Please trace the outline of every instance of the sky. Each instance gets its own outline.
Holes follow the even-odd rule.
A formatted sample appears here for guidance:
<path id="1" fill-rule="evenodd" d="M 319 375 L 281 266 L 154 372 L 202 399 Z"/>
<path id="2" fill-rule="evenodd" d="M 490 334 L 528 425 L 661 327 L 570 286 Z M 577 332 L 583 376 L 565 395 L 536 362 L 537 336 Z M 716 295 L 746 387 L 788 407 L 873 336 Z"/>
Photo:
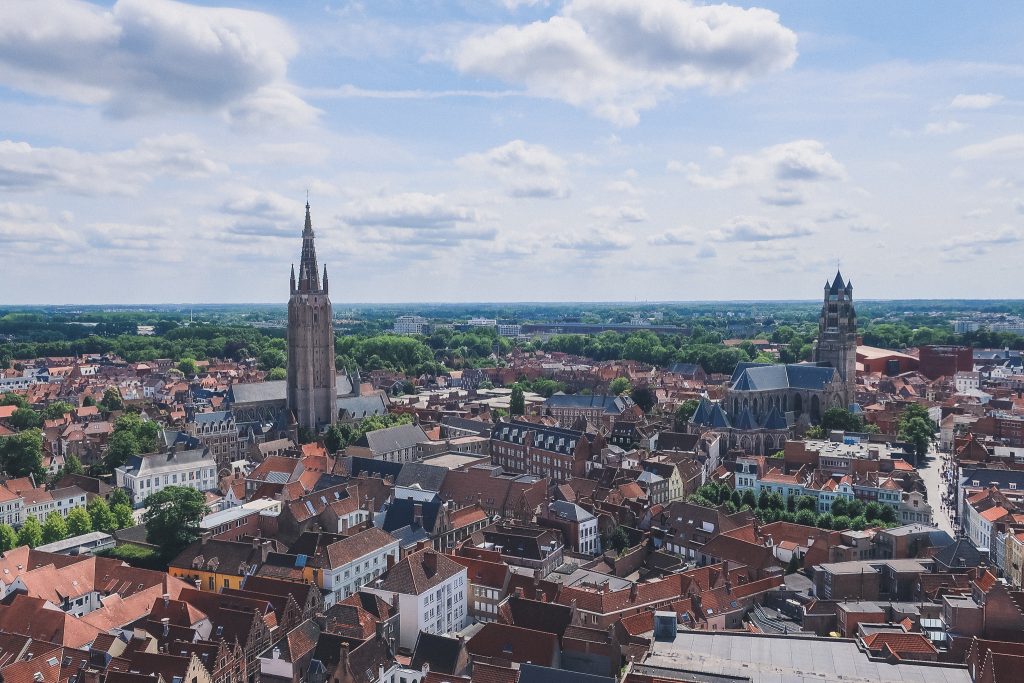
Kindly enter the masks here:
<path id="1" fill-rule="evenodd" d="M 651 301 L 814 299 L 839 265 L 860 298 L 1021 298 L 1024 284 L 1024 3 L 762 2 L 755 4 L 703 4 L 672 0 L 367 0 L 175 2 L 171 0 L 3 0 L 0 8 L 0 305 L 285 302 L 290 264 L 298 260 L 307 191 L 321 263 L 328 265 L 333 303 L 505 301 Z"/>

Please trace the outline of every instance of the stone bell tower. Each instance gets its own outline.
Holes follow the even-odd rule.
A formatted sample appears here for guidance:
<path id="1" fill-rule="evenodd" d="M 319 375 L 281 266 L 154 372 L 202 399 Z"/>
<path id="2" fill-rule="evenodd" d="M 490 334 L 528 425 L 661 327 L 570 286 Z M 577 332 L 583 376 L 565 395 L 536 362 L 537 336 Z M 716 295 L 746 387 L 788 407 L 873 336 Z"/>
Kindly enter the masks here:
<path id="1" fill-rule="evenodd" d="M 857 325 L 852 295 L 853 291 L 852 282 L 844 283 L 841 274 L 838 270 L 834 280 L 831 284 L 826 281 L 824 291 L 824 300 L 819 319 L 819 333 L 813 347 L 812 361 L 827 364 L 837 369 L 845 386 L 845 408 L 855 402 L 856 372 Z"/>
<path id="2" fill-rule="evenodd" d="M 337 403 L 334 336 L 332 307 L 328 294 L 328 277 L 325 265 L 321 281 L 318 270 L 309 203 L 307 201 L 300 265 L 297 278 L 293 264 L 291 274 L 287 337 L 287 406 L 296 418 L 298 426 L 317 431 L 337 421 Z"/>

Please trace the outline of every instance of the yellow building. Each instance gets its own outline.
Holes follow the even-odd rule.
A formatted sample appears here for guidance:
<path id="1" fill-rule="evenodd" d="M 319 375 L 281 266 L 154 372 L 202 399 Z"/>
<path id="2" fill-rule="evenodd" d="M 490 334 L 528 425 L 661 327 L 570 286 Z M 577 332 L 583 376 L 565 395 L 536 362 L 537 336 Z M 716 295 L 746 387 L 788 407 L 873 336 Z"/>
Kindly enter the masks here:
<path id="1" fill-rule="evenodd" d="M 169 563 L 168 574 L 194 585 L 201 590 L 218 591 L 224 588 L 241 588 L 245 577 L 256 572 L 265 560 L 269 551 L 269 544 L 261 539 L 255 539 L 252 543 L 233 541 L 213 540 L 204 537 L 190 545 Z"/>

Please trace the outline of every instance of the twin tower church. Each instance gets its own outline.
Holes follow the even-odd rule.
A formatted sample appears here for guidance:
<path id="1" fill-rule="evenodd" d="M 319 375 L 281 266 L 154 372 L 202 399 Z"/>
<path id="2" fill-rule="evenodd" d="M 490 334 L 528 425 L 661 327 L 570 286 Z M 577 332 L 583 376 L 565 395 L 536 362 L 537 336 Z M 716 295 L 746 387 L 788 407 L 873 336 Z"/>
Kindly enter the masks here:
<path id="1" fill-rule="evenodd" d="M 752 452 L 765 453 L 780 449 L 791 429 L 817 423 L 825 410 L 834 407 L 850 407 L 855 400 L 857 334 L 852 284 L 837 273 L 833 281 L 826 283 L 811 363 L 789 364 L 742 363 L 736 366 L 723 401 L 702 400 L 689 425 L 692 432 L 713 430 L 730 433 L 730 444 Z M 336 422 L 340 400 L 358 390 L 358 381 L 336 372 L 332 306 L 329 296 L 327 268 L 319 271 L 310 208 L 307 201 L 299 269 L 292 268 L 288 309 L 286 406 L 300 428 L 318 431 Z"/>

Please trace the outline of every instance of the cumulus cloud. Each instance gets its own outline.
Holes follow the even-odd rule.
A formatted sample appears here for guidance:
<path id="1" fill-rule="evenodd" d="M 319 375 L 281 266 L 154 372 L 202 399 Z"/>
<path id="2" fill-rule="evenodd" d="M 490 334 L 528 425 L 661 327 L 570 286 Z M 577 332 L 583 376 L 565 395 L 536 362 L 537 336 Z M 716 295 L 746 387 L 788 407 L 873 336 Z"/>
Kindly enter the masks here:
<path id="1" fill-rule="evenodd" d="M 778 223 L 765 218 L 752 216 L 737 216 L 729 221 L 717 230 L 711 232 L 710 236 L 717 241 L 732 242 L 767 242 L 806 236 L 813 234 L 813 230 L 804 226 Z"/>
<path id="2" fill-rule="evenodd" d="M 1003 100 L 1004 96 L 987 92 L 986 94 L 959 94 L 955 96 L 949 106 L 953 109 L 970 110 L 981 110 L 989 108 L 997 104 Z"/>
<path id="3" fill-rule="evenodd" d="M 931 122 L 925 125 L 924 132 L 927 135 L 945 135 L 957 133 L 965 130 L 970 127 L 962 122 L 954 120 Z"/>
<path id="4" fill-rule="evenodd" d="M 197 137 L 188 134 L 159 136 L 141 140 L 134 148 L 104 153 L 83 152 L 65 147 L 34 147 L 28 143 L 0 139 L 0 190 L 48 190 L 57 189 L 80 195 L 118 194 L 130 195 L 157 176 L 188 178 L 202 178 L 226 172 L 227 166 L 209 157 Z"/>
<path id="5" fill-rule="evenodd" d="M 57 221 L 52 218 L 47 208 L 30 204 L 14 202 L 2 202 L 0 206 L 0 244 L 6 252 L 25 253 L 39 257 L 41 245 L 45 245 L 46 250 L 66 251 L 81 243 L 80 236 L 67 225 L 70 215 L 61 215 Z"/>
<path id="6" fill-rule="evenodd" d="M 961 262 L 989 254 L 994 248 L 1003 248 L 1024 243 L 1024 231 L 1006 225 L 997 230 L 961 234 L 943 241 L 940 245 L 943 260 L 954 262 Z"/>
<path id="7" fill-rule="evenodd" d="M 734 91 L 752 79 L 787 69 L 796 61 L 796 34 L 781 24 L 776 13 L 760 8 L 745 9 L 725 4 L 706 6 L 679 0 L 569 0 L 560 13 L 548 19 L 524 25 L 508 25 L 464 39 L 453 51 L 451 59 L 461 72 L 486 76 L 521 85 L 532 95 L 565 101 L 621 125 L 635 125 L 641 111 L 651 108 L 677 90 L 702 87 L 715 91 Z"/>
<path id="8" fill-rule="evenodd" d="M 644 208 L 636 205 L 624 205 L 616 207 L 606 206 L 600 206 L 589 209 L 588 214 L 592 217 L 604 220 L 615 224 L 632 223 L 640 223 L 648 220 L 649 216 Z"/>
<path id="9" fill-rule="evenodd" d="M 317 111 L 291 93 L 286 78 L 287 64 L 297 51 L 297 43 L 284 23 L 264 13 L 239 9 L 199 7 L 169 0 L 119 0 L 109 9 L 79 0 L 16 0 L 0 4 L 0 82 L 21 90 L 71 101 L 102 105 L 109 114 L 121 117 L 170 109 L 222 112 L 233 119 L 249 121 L 269 119 L 300 122 L 312 119 Z"/>
<path id="10" fill-rule="evenodd" d="M 517 139 L 482 153 L 469 154 L 457 160 L 460 165 L 474 171 L 488 174 L 500 180 L 506 187 L 510 196 L 533 198 L 566 198 L 570 193 L 570 188 L 566 175 L 566 161 L 543 145 L 533 144 Z"/>
<path id="11" fill-rule="evenodd" d="M 553 242 L 555 248 L 595 254 L 622 250 L 628 248 L 631 243 L 631 239 L 620 232 L 602 229 L 569 233 L 558 236 Z"/>
<path id="12" fill-rule="evenodd" d="M 649 244 L 655 246 L 691 246 L 696 244 L 696 237 L 693 230 L 686 228 L 679 228 L 677 229 L 670 229 L 652 236 L 648 240 Z"/>
<path id="13" fill-rule="evenodd" d="M 720 174 L 704 174 L 697 164 L 689 164 L 683 169 L 689 182 L 698 187 L 709 189 L 725 189 L 761 183 L 780 183 L 776 193 L 789 194 L 795 193 L 789 183 L 841 180 L 846 178 L 846 171 L 843 165 L 832 156 L 822 142 L 807 139 L 793 141 L 767 147 L 754 154 L 733 156 Z"/>
<path id="14" fill-rule="evenodd" d="M 1013 134 L 1004 136 L 985 142 L 965 146 L 955 150 L 954 155 L 960 159 L 969 160 L 1011 158 L 1019 158 L 1024 156 L 1024 134 Z"/>
<path id="15" fill-rule="evenodd" d="M 451 229 L 461 224 L 476 223 L 482 218 L 478 209 L 466 206 L 442 194 L 410 193 L 366 197 L 349 202 L 342 210 L 341 217 L 349 226 L 360 226 L 417 229 Z"/>

